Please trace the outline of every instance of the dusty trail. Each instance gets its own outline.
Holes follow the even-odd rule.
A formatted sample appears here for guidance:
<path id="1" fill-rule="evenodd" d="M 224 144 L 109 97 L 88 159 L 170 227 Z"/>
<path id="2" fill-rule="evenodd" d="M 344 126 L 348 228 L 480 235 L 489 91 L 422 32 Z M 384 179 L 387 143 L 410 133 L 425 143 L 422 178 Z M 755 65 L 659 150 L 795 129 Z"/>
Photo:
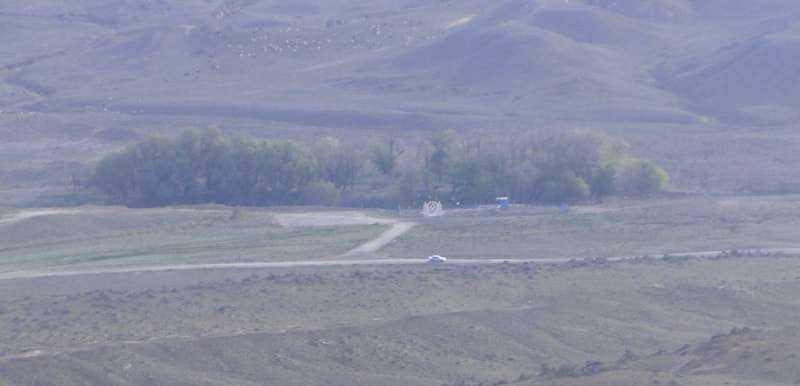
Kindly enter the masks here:
<path id="1" fill-rule="evenodd" d="M 391 228 L 376 238 L 361 245 L 353 249 L 343 256 L 350 256 L 367 253 L 374 253 L 401 235 L 407 232 L 416 224 L 412 222 L 400 222 L 392 224 Z"/>
<path id="2" fill-rule="evenodd" d="M 375 224 L 392 224 L 389 229 L 375 238 L 339 256 L 331 256 L 325 259 L 310 261 L 262 262 L 236 263 L 209 263 L 165 265 L 105 267 L 65 270 L 41 270 L 0 273 L 0 280 L 46 277 L 146 272 L 192 270 L 224 269 L 284 268 L 347 265 L 372 265 L 417 264 L 425 260 L 397 259 L 382 258 L 375 254 L 381 248 L 412 228 L 417 223 L 411 222 L 400 222 L 391 219 L 372 217 L 360 211 L 332 211 L 330 212 L 284 213 L 274 215 L 274 221 L 284 227 L 289 228 Z M 0 224 L 8 225 L 34 217 L 61 214 L 72 214 L 81 213 L 81 210 L 66 209 L 44 209 L 42 210 L 25 210 L 0 217 Z"/>
<path id="3" fill-rule="evenodd" d="M 0 280 L 87 275 L 152 272 L 199 270 L 236 269 L 293 268 L 358 265 L 414 265 L 429 264 L 426 259 L 390 258 L 347 258 L 347 256 L 356 253 L 352 251 L 345 255 L 331 260 L 270 262 L 187 264 L 89 268 L 80 270 L 40 271 L 24 271 L 4 273 L 0 274 Z M 446 265 L 469 265 L 514 264 L 532 263 L 539 264 L 565 264 L 587 262 L 597 262 L 595 258 L 547 258 L 525 259 L 460 259 L 448 258 Z M 741 256 L 761 256 L 800 255 L 800 248 L 740 250 Z M 713 258 L 729 251 L 706 251 L 700 252 L 672 253 L 668 255 L 646 256 L 651 259 L 680 258 Z M 643 256 L 607 257 L 603 261 L 612 262 L 644 258 Z"/>
<path id="4" fill-rule="evenodd" d="M 6 216 L 0 217 L 0 224 L 10 224 L 27 219 L 35 217 L 52 215 L 57 214 L 71 214 L 80 213 L 80 210 L 66 209 L 42 209 L 40 210 L 26 210 L 17 212 Z"/>

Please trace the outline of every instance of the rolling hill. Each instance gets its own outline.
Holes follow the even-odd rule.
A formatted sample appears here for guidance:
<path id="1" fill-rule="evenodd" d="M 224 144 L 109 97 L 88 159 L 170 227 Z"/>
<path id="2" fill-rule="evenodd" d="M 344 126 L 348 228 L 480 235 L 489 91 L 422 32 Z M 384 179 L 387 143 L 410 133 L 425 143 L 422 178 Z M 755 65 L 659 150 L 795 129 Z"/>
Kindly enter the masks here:
<path id="1" fill-rule="evenodd" d="M 296 139 L 333 135 L 361 145 L 390 130 L 411 142 L 433 130 L 451 128 L 476 136 L 524 130 L 557 130 L 588 127 L 626 138 L 634 155 L 646 156 L 666 168 L 678 193 L 765 194 L 800 192 L 799 74 L 800 4 L 795 0 L 211 0 L 4 0 L 0 7 L 0 213 L 16 213 L 9 206 L 67 205 L 98 157 L 154 133 L 174 134 L 188 127 L 220 126 L 227 132 Z M 599 257 L 566 264 L 426 265 L 310 268 L 306 269 L 162 271 L 0 279 L 0 384 L 274 384 L 521 385 L 720 384 L 753 385 L 798 383 L 798 262 L 784 255 L 726 256 L 710 258 L 636 258 L 613 264 Z M 380 226 L 285 230 L 256 210 L 234 223 L 230 208 L 167 208 L 151 211 L 106 206 L 87 215 L 44 210 L 6 220 L 0 240 L 6 270 L 17 264 L 82 264 L 176 260 L 308 259 L 342 253 L 371 237 Z M 701 247 L 795 246 L 795 195 L 714 201 L 714 195 L 698 194 L 684 200 L 668 198 L 669 206 L 646 203 L 629 217 L 600 213 L 589 216 L 521 214 L 502 218 L 431 220 L 383 251 L 389 256 L 416 256 L 435 245 L 477 259 L 504 247 L 502 258 Z"/>
<path id="2" fill-rule="evenodd" d="M 376 130 L 397 130 L 413 136 L 432 129 L 453 128 L 477 133 L 510 129 L 554 129 L 586 127 L 622 134 L 658 163 L 669 164 L 676 188 L 689 190 L 760 191 L 759 186 L 741 181 L 758 179 L 758 175 L 737 175 L 722 169 L 709 170 L 723 187 L 687 176 L 697 172 L 689 164 L 706 160 L 695 153 L 681 152 L 682 165 L 666 155 L 682 148 L 652 149 L 663 144 L 695 142 L 698 134 L 725 133 L 714 142 L 701 145 L 726 147 L 742 135 L 778 133 L 793 144 L 797 139 L 797 87 L 800 4 L 787 0 L 734 1 L 634 0 L 537 1 L 511 0 L 489 4 L 481 1 L 338 2 L 135 0 L 120 1 L 84 0 L 68 4 L 47 0 L 28 2 L 14 0 L 0 7 L 0 123 L 4 138 L 3 182 L 6 201 L 15 201 L 19 191 L 65 189 L 53 176 L 68 174 L 122 143 L 155 132 L 173 133 L 187 126 L 217 125 L 262 136 L 308 138 L 329 134 L 356 139 Z M 792 166 L 767 162 L 762 168 L 778 169 L 779 180 L 773 186 L 789 186 L 800 179 Z M 56 141 L 62 152 L 42 158 L 26 156 L 26 149 L 47 148 Z M 792 158 L 782 152 L 776 159 Z"/>

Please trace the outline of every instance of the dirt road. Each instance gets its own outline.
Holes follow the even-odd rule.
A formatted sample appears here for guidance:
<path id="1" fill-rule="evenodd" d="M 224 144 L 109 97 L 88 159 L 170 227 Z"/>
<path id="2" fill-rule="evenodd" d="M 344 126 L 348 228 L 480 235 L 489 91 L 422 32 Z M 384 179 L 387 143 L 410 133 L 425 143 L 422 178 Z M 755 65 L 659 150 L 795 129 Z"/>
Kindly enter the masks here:
<path id="1" fill-rule="evenodd" d="M 343 256 L 351 256 L 368 253 L 372 253 L 376 252 L 384 246 L 411 229 L 416 224 L 412 222 L 400 222 L 392 224 L 391 228 L 376 238 L 361 245 L 353 249 Z"/>
<path id="2" fill-rule="evenodd" d="M 355 257 L 361 256 L 364 257 L 376 252 L 384 246 L 411 229 L 417 223 L 411 222 L 398 222 L 392 219 L 378 218 L 369 216 L 364 213 L 355 211 L 337 211 L 333 212 L 322 212 L 300 213 L 278 214 L 274 216 L 275 222 L 287 228 L 300 227 L 331 226 L 375 224 L 391 224 L 391 228 L 377 237 L 351 250 L 338 258 Z"/>
<path id="3" fill-rule="evenodd" d="M 378 250 L 411 229 L 417 223 L 368 216 L 362 212 L 354 211 L 332 211 L 328 212 L 293 213 L 277 214 L 273 215 L 273 220 L 284 227 L 304 227 L 367 224 L 391 224 L 391 228 L 375 238 L 339 256 L 332 256 L 326 259 L 307 261 L 230 263 L 131 266 L 119 267 L 104 267 L 69 270 L 45 270 L 9 272 L 0 274 L 0 280 L 18 279 L 59 276 L 69 276 L 164 271 L 227 269 L 284 268 L 353 265 L 387 265 L 428 264 L 423 255 L 416 259 L 399 259 L 385 258 L 375 254 Z M 554 258 L 550 259 L 460 259 L 448 258 L 447 264 L 487 264 L 510 263 L 566 264 L 572 262 L 591 262 L 595 259 Z M 31 210 L 16 213 L 0 218 L 0 223 L 11 223 L 31 217 L 80 212 L 80 210 Z M 703 258 L 719 256 L 730 251 L 707 251 L 699 252 L 674 253 L 666 256 L 649 256 L 653 259 L 674 258 Z M 735 251 L 743 256 L 754 255 L 791 255 L 800 254 L 800 248 Z M 642 256 L 623 256 L 603 259 L 611 262 L 638 258 Z"/>
<path id="4" fill-rule="evenodd" d="M 80 210 L 64 209 L 39 209 L 35 210 L 25 210 L 14 213 L 6 216 L 0 217 L 0 224 L 9 224 L 35 217 L 52 215 L 57 214 L 71 214 L 80 213 Z"/>
<path id="5" fill-rule="evenodd" d="M 170 265 L 158 265 L 90 268 L 77 270 L 42 271 L 20 271 L 0 274 L 0 280 L 21 279 L 48 277 L 146 272 L 200 270 L 235 269 L 294 268 L 358 265 L 407 265 L 436 264 L 440 263 L 428 263 L 424 257 L 418 259 L 374 258 L 346 258 L 352 254 L 356 254 L 355 250 L 343 256 L 329 260 L 270 262 L 192 264 Z M 575 264 L 599 262 L 592 258 L 575 258 L 497 259 L 460 259 L 448 258 L 447 262 L 442 264 L 455 265 L 520 264 L 526 263 L 543 264 Z M 651 259 L 680 258 L 712 258 L 730 251 L 707 251 L 705 252 L 692 252 L 653 256 L 645 257 Z M 783 249 L 745 250 L 737 251 L 743 256 L 754 255 L 771 256 L 800 254 L 800 248 Z M 613 262 L 644 258 L 643 256 L 608 257 L 604 261 Z"/>

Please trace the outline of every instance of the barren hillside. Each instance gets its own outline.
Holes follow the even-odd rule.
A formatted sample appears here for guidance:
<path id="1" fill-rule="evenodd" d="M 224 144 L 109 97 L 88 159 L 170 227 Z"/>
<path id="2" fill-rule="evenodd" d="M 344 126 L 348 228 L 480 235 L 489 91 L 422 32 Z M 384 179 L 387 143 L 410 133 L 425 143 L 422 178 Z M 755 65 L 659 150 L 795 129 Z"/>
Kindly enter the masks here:
<path id="1" fill-rule="evenodd" d="M 74 176 L 86 175 L 93 159 L 127 142 L 155 132 L 173 133 L 188 126 L 211 126 L 263 136 L 305 138 L 333 135 L 356 141 L 386 130 L 400 131 L 410 139 L 428 130 L 448 128 L 477 133 L 525 129 L 548 130 L 583 127 L 619 133 L 631 139 L 636 150 L 668 165 L 677 189 L 729 192 L 780 191 L 800 180 L 800 175 L 788 160 L 796 153 L 770 148 L 778 162 L 758 158 L 757 169 L 776 170 L 772 182 L 758 182 L 761 174 L 727 166 L 738 158 L 708 158 L 705 153 L 689 152 L 682 146 L 693 141 L 703 147 L 729 148 L 735 142 L 757 132 L 756 150 L 759 154 L 776 133 L 784 144 L 797 142 L 797 33 L 798 3 L 788 0 L 736 1 L 732 0 L 564 1 L 509 0 L 492 4 L 481 1 L 332 2 L 139 0 L 55 2 L 14 0 L 0 5 L 0 129 L 3 135 L 0 183 L 3 202 L 26 202 L 25 198 L 69 193 Z M 707 178 L 698 177 L 693 163 L 708 164 Z M 699 142 L 708 133 L 723 133 L 707 142 Z"/>

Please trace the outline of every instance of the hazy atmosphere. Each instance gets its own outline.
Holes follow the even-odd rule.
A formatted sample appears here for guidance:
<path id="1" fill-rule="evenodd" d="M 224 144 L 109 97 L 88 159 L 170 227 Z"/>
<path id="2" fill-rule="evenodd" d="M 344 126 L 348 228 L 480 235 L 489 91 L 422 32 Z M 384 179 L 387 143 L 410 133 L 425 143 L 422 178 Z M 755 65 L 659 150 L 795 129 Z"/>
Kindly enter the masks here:
<path id="1" fill-rule="evenodd" d="M 798 383 L 800 238 L 800 3 L 793 0 L 410 0 L 406 1 L 162 0 L 4 0 L 0 7 L 0 384 L 594 385 L 781 385 Z"/>

